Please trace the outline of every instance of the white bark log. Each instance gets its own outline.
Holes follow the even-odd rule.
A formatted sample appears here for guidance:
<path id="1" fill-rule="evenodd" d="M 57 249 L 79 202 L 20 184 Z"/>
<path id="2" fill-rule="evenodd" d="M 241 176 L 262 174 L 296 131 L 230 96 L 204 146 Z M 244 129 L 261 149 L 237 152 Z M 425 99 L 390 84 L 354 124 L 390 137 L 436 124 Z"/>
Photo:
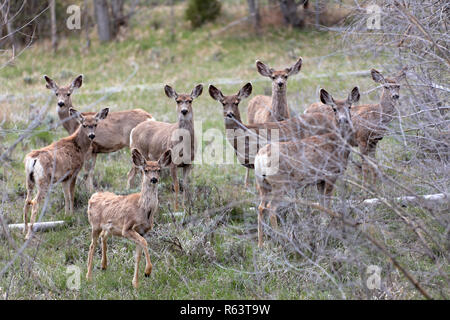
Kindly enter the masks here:
<path id="1" fill-rule="evenodd" d="M 65 221 L 52 221 L 50 222 L 40 222 L 34 223 L 33 228 L 34 231 L 45 231 L 61 226 L 65 224 Z M 9 229 L 13 230 L 14 229 L 18 229 L 23 230 L 24 228 L 24 224 L 22 223 L 18 223 L 20 224 L 10 224 L 8 225 Z"/>
<path id="2" fill-rule="evenodd" d="M 439 194 L 435 194 L 419 196 L 406 196 L 398 197 L 393 199 L 394 201 L 401 202 L 401 204 L 406 206 L 409 203 L 416 201 L 421 201 L 434 202 L 441 203 L 448 202 L 450 194 L 440 193 Z M 362 202 L 362 204 L 369 205 L 377 205 L 382 203 L 382 199 L 377 198 L 373 198 L 371 199 L 367 199 Z"/>

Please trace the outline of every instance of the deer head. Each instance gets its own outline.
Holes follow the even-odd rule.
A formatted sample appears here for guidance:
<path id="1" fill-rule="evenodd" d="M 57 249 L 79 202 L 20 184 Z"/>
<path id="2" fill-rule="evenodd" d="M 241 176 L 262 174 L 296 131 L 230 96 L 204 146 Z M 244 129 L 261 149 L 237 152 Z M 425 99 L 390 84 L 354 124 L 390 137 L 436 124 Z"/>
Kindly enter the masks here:
<path id="1" fill-rule="evenodd" d="M 107 117 L 110 108 L 105 108 L 103 109 L 95 115 L 91 116 L 92 115 L 84 116 L 76 110 L 71 108 L 69 111 L 70 116 L 74 118 L 79 122 L 80 126 L 81 133 L 87 136 L 91 141 L 95 139 L 95 133 L 99 122 Z"/>
<path id="2" fill-rule="evenodd" d="M 153 185 L 157 183 L 160 179 L 161 168 L 168 166 L 171 162 L 171 150 L 169 149 L 164 152 L 161 156 L 158 161 L 147 161 L 141 154 L 138 149 L 133 148 L 132 153 L 132 159 L 135 166 L 142 171 L 143 175 L 143 183 L 146 185 Z"/>
<path id="3" fill-rule="evenodd" d="M 223 106 L 223 114 L 226 122 L 229 121 L 233 122 L 235 118 L 240 122 L 241 120 L 239 108 L 239 103 L 244 99 L 248 97 L 252 92 L 252 83 L 247 83 L 242 87 L 236 95 L 224 96 L 219 89 L 212 85 L 209 86 L 209 93 L 211 97 L 215 100 L 219 101 Z"/>
<path id="4" fill-rule="evenodd" d="M 271 78 L 272 82 L 273 88 L 277 90 L 286 90 L 287 81 L 289 77 L 296 74 L 300 71 L 302 64 L 302 58 L 300 57 L 296 63 L 291 67 L 286 68 L 282 70 L 275 70 L 271 68 L 262 62 L 258 60 L 256 64 L 258 72 L 263 76 Z"/>
<path id="5" fill-rule="evenodd" d="M 324 89 L 320 89 L 320 96 L 321 102 L 325 104 L 330 106 L 333 110 L 335 115 L 336 122 L 340 130 L 341 136 L 345 137 L 350 134 L 353 134 L 353 127 L 350 110 L 353 104 L 355 104 L 359 101 L 360 97 L 359 87 L 354 87 L 346 100 L 336 100 Z"/>
<path id="6" fill-rule="evenodd" d="M 389 95 L 389 96 L 392 100 L 397 101 L 399 98 L 399 94 L 400 86 L 398 82 L 398 81 L 402 79 L 405 75 L 404 71 L 403 71 L 398 75 L 394 78 L 386 78 L 378 71 L 374 69 L 371 69 L 371 75 L 373 80 L 378 83 L 382 84 L 384 89 Z"/>
<path id="7" fill-rule="evenodd" d="M 46 75 L 43 76 L 47 83 L 46 87 L 54 92 L 57 98 L 57 107 L 58 105 L 57 111 L 67 110 L 71 108 L 72 104 L 71 99 L 71 95 L 74 91 L 82 86 L 83 79 L 83 75 L 77 76 L 70 85 L 63 87 L 59 87 L 54 80 L 53 80 Z"/>
<path id="8" fill-rule="evenodd" d="M 192 90 L 191 94 L 177 94 L 175 90 L 170 86 L 166 85 L 164 89 L 167 96 L 176 100 L 177 106 L 177 112 L 179 121 L 188 121 L 192 120 L 193 115 L 192 108 L 192 104 L 193 100 L 201 95 L 203 90 L 203 85 L 199 84 Z"/>

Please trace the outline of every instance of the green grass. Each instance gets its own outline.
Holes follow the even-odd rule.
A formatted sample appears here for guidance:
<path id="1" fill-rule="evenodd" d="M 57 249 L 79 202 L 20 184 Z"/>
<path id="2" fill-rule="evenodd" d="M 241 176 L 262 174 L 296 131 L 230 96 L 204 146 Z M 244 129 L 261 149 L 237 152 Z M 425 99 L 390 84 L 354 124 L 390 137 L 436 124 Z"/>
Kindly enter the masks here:
<path id="1" fill-rule="evenodd" d="M 19 257 L 0 281 L 0 293 L 9 290 L 9 298 L 18 299 L 317 299 L 341 298 L 340 292 L 332 286 L 319 285 L 296 268 L 282 268 L 277 262 L 284 260 L 283 249 L 268 239 L 264 249 L 258 249 L 256 243 L 256 192 L 253 187 L 247 190 L 243 186 L 244 168 L 236 164 L 216 166 L 204 164 L 195 167 L 191 176 L 193 191 L 192 215 L 184 225 L 180 217 L 173 221 L 168 210 L 172 200 L 171 181 L 167 176 L 160 187 L 160 210 L 155 230 L 148 238 L 153 267 L 151 278 L 143 278 L 144 258 L 141 262 L 140 289 L 135 291 L 131 284 L 134 265 L 134 244 L 119 238 L 109 239 L 109 265 L 106 271 L 100 270 L 100 251 L 95 252 L 93 281 L 88 283 L 84 277 L 91 230 L 86 216 L 87 202 L 90 196 L 80 178 L 77 186 L 76 209 L 73 216 L 64 215 L 64 202 L 60 185 L 53 190 L 45 220 L 64 220 L 68 222 L 65 227 L 54 231 L 38 234 L 23 254 L 36 260 L 31 264 L 27 258 Z M 232 15 L 192 32 L 183 20 L 177 20 L 175 41 L 170 40 L 169 23 L 152 13 L 149 19 L 139 19 L 149 13 L 144 10 L 138 14 L 124 41 L 100 44 L 94 39 L 88 54 L 83 51 L 84 41 L 75 36 L 63 40 L 57 54 L 53 55 L 46 42 L 36 44 L 27 50 L 11 65 L 2 69 L 0 93 L 26 97 L 3 104 L 7 120 L 0 141 L 6 146 L 13 142 L 28 125 L 29 104 L 40 108 L 51 93 L 46 89 L 42 76 L 46 74 L 65 86 L 80 72 L 85 76 L 83 85 L 73 96 L 73 104 L 82 111 L 104 95 L 95 91 L 123 85 L 121 92 L 111 94 L 93 110 L 108 106 L 114 111 L 139 107 L 151 113 L 157 120 L 175 122 L 175 103 L 166 97 L 162 88 L 165 83 L 173 85 L 178 92 L 190 92 L 197 83 L 205 84 L 204 93 L 194 103 L 195 120 L 202 123 L 204 131 L 213 128 L 224 131 L 221 106 L 207 95 L 207 86 L 227 79 L 240 79 L 241 83 L 216 85 L 226 94 L 236 93 L 246 81 L 255 80 L 253 95 L 270 91 L 270 81 L 259 76 L 254 65 L 256 58 L 276 67 L 292 65 L 300 55 L 304 60 L 300 75 L 289 80 L 288 95 L 290 107 L 300 113 L 309 104 L 317 101 L 318 88 L 324 87 L 337 98 L 345 98 L 353 86 L 359 85 L 363 92 L 376 85 L 367 77 L 337 77 L 336 73 L 379 68 L 384 61 L 381 55 L 377 59 L 340 53 L 342 43 L 334 34 L 309 30 L 270 29 L 259 38 L 241 28 L 212 37 L 210 31 L 220 29 Z M 11 160 L 0 172 L 0 179 L 4 196 L 3 215 L 8 223 L 21 223 L 25 191 L 22 160 L 25 154 L 67 135 L 62 127 L 48 131 L 52 119 L 57 119 L 53 97 L 46 121 L 31 137 L 18 146 L 11 156 Z M 126 176 L 131 163 L 129 149 L 111 154 L 98 156 L 94 179 L 99 189 L 125 194 Z M 347 298 L 364 298 L 359 271 L 349 268 L 347 281 L 357 283 L 344 289 Z M 67 269 L 71 264 L 81 268 L 81 287 L 78 292 L 66 289 Z M 396 139 L 384 139 L 379 152 L 392 154 L 390 161 L 394 164 L 402 149 Z M 5 238 L 0 238 L 0 270 L 16 253 Z M 416 265 L 413 257 L 404 256 L 404 263 L 415 270 L 425 271 L 434 265 L 425 259 Z M 387 258 L 364 248 L 374 264 L 389 265 Z M 400 297 L 416 298 L 420 297 L 402 277 L 396 280 L 409 290 Z M 224 212 L 225 222 L 214 228 L 211 234 L 204 234 L 212 221 Z M 176 236 L 183 246 L 183 253 L 163 238 Z M 234 204 L 230 209 L 219 210 L 206 219 L 205 210 Z M 362 97 L 362 103 L 377 102 L 378 92 Z M 350 187 L 353 199 L 363 199 L 367 194 Z M 16 245 L 24 243 L 22 234 L 13 231 L 12 237 Z M 294 264 L 305 262 L 298 254 L 290 254 L 288 259 Z M 388 215 L 395 222 L 396 217 L 385 208 L 371 214 Z M 138 66 L 137 72 L 127 83 L 123 83 L 132 72 L 134 64 Z M 239 107 L 245 119 L 246 101 Z M 324 261 L 322 267 L 330 272 L 330 265 Z M 315 78 L 320 73 L 330 77 Z M 398 171 L 392 170 L 391 174 L 400 176 Z M 350 167 L 350 175 L 358 176 Z M 135 89 L 142 84 L 145 89 Z M 410 234 L 404 234 L 406 242 Z"/>

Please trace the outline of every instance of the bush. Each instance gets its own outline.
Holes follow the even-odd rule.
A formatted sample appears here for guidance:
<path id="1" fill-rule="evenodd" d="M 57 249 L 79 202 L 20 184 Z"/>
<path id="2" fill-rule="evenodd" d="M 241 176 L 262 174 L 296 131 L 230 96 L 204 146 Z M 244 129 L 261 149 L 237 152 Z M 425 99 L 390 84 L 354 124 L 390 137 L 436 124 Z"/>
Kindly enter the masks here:
<path id="1" fill-rule="evenodd" d="M 213 21 L 219 16 L 221 8 L 221 3 L 217 0 L 189 0 L 185 15 L 187 20 L 191 22 L 193 28 L 199 27 L 208 21 Z"/>

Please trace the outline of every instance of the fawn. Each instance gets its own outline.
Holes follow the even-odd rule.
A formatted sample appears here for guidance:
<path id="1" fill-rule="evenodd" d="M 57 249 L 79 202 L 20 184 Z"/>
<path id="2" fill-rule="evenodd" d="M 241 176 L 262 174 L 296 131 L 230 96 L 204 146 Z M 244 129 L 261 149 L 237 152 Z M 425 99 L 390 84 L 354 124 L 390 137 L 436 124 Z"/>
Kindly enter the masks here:
<path id="1" fill-rule="evenodd" d="M 140 123 L 147 120 L 154 120 L 153 116 L 141 109 L 134 109 L 125 111 L 111 112 L 106 120 L 99 125 L 97 130 L 98 138 L 92 143 L 92 147 L 87 154 L 85 166 L 87 173 L 87 185 L 89 190 L 93 191 L 93 176 L 97 155 L 100 153 L 109 153 L 117 151 L 130 145 L 130 133 L 133 128 Z M 81 87 L 83 82 L 83 75 L 78 75 L 71 84 L 65 87 L 58 86 L 55 81 L 47 76 L 44 76 L 47 88 L 53 90 L 57 98 L 57 110 L 58 116 L 61 121 L 64 128 L 71 134 L 78 128 L 79 124 L 76 120 L 69 116 L 69 110 L 73 107 L 71 97 L 72 93 L 77 89 Z M 83 112 L 82 116 L 93 115 L 91 112 Z"/>
<path id="2" fill-rule="evenodd" d="M 193 100 L 200 96 L 203 90 L 203 86 L 199 84 L 192 90 L 191 94 L 178 94 L 171 86 L 165 85 L 165 93 L 169 98 L 173 98 L 176 102 L 178 119 L 177 123 L 169 123 L 154 121 L 151 122 L 147 121 L 140 124 L 133 129 L 131 133 L 131 148 L 137 148 L 146 159 L 153 160 L 157 160 L 166 149 L 173 149 L 172 162 L 170 165 L 170 171 L 174 184 L 175 198 L 174 202 L 175 210 L 178 210 L 178 200 L 179 184 L 177 176 L 177 167 L 183 167 L 183 209 L 185 205 L 186 195 L 186 190 L 189 184 L 188 180 L 195 154 L 196 148 L 194 132 L 194 117 L 192 105 Z M 136 169 L 132 167 L 128 174 L 127 188 L 130 188 L 136 174 Z"/>
<path id="3" fill-rule="evenodd" d="M 73 213 L 75 189 L 77 176 L 84 163 L 86 154 L 96 136 L 97 125 L 108 116 L 109 108 L 104 108 L 99 113 L 92 115 L 84 115 L 73 109 L 69 110 L 69 115 L 78 121 L 80 125 L 74 133 L 67 137 L 55 142 L 48 146 L 38 150 L 35 150 L 27 154 L 24 160 L 25 166 L 27 195 L 24 210 L 24 219 L 26 238 L 30 237 L 32 229 L 40 202 L 43 200 L 51 184 L 61 182 L 63 188 L 65 203 L 65 214 Z M 31 200 L 33 191 L 36 185 L 38 191 L 35 199 Z M 28 212 L 31 206 L 32 210 L 30 221 L 30 228 L 28 228 Z"/>
<path id="4" fill-rule="evenodd" d="M 380 99 L 380 103 L 355 106 L 351 110 L 355 133 L 355 140 L 352 141 L 352 146 L 358 146 L 362 155 L 362 161 L 363 177 L 365 181 L 375 183 L 376 179 L 376 172 L 374 168 L 368 164 L 365 157 L 369 156 L 374 160 L 376 153 L 376 147 L 378 143 L 384 136 L 386 132 L 388 124 L 393 120 L 396 109 L 395 106 L 399 98 L 399 92 L 400 88 L 399 81 L 406 75 L 403 69 L 398 75 L 393 78 L 386 78 L 378 71 L 372 68 L 371 75 L 374 81 L 383 85 L 383 91 Z M 320 103 L 314 103 L 308 107 L 305 113 L 332 113 L 331 108 L 327 105 Z"/>
<path id="5" fill-rule="evenodd" d="M 142 173 L 142 179 L 141 192 L 123 196 L 114 194 L 109 192 L 98 192 L 92 195 L 88 204 L 88 217 L 92 232 L 91 236 L 92 240 L 90 244 L 86 278 L 91 281 L 92 275 L 92 264 L 94 252 L 97 244 L 98 238 L 101 237 L 102 247 L 102 257 L 101 264 L 104 271 L 107 267 L 107 239 L 109 235 L 126 238 L 136 243 L 135 262 L 135 268 L 132 283 L 135 288 L 138 288 L 138 277 L 139 263 L 143 250 L 146 260 L 145 277 L 151 276 L 152 266 L 149 254 L 146 240 L 143 236 L 153 228 L 155 214 L 158 212 L 158 184 L 160 177 L 161 167 L 171 164 L 171 150 L 168 150 L 162 154 L 158 161 L 147 161 L 137 149 L 132 149 L 132 159 L 134 164 Z"/>
<path id="6" fill-rule="evenodd" d="M 282 199 L 282 196 L 292 190 L 301 189 L 309 185 L 317 185 L 321 205 L 328 207 L 328 199 L 333 191 L 336 180 L 345 171 L 351 148 L 349 142 L 353 139 L 354 131 L 351 119 L 350 109 L 352 105 L 359 101 L 360 95 L 359 90 L 356 86 L 351 92 L 346 100 L 335 100 L 324 88 L 320 92 L 320 97 L 322 102 L 332 107 L 337 125 L 337 131 L 325 134 L 312 136 L 297 141 L 273 143 L 260 149 L 255 159 L 255 167 L 256 187 L 260 195 L 260 204 L 258 208 L 258 244 L 261 248 L 263 241 L 262 222 L 264 211 L 268 209 L 272 227 L 277 228 L 276 211 Z"/>

